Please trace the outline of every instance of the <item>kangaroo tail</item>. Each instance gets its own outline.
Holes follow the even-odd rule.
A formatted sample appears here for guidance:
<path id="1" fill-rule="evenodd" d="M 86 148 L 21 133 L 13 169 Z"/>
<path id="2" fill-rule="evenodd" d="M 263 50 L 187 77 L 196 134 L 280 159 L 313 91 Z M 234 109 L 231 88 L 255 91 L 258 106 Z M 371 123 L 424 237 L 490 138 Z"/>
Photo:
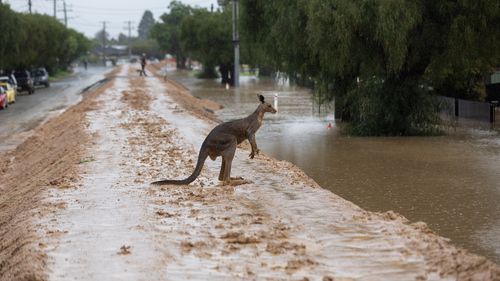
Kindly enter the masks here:
<path id="1" fill-rule="evenodd" d="M 193 172 L 189 177 L 182 180 L 164 180 L 152 182 L 151 184 L 158 185 L 166 185 L 170 184 L 177 185 L 186 185 L 194 181 L 199 175 L 200 174 L 203 167 L 205 161 L 208 156 L 208 151 L 202 147 L 199 154 L 197 163 L 195 168 Z"/>

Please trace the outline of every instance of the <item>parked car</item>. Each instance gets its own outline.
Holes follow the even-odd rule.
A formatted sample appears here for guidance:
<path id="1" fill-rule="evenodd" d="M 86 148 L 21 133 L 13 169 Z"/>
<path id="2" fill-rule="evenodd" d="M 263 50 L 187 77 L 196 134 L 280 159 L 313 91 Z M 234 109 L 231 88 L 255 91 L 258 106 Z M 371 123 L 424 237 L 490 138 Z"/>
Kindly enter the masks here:
<path id="1" fill-rule="evenodd" d="M 0 80 L 0 86 L 4 91 L 6 95 L 7 101 L 7 103 L 14 103 L 16 99 L 16 95 L 17 91 L 16 90 L 10 83 L 6 82 L 1 82 Z"/>
<path id="2" fill-rule="evenodd" d="M 50 85 L 49 80 L 49 76 L 47 71 L 44 67 L 40 67 L 40 68 L 33 69 L 31 72 L 31 75 L 33 80 L 34 86 L 43 85 L 46 87 L 49 87 Z"/>
<path id="3" fill-rule="evenodd" d="M 16 87 L 16 85 L 12 79 L 10 77 L 6 76 L 0 76 L 0 83 L 9 83 L 12 87 Z"/>
<path id="4" fill-rule="evenodd" d="M 19 91 L 27 91 L 29 95 L 30 94 L 34 93 L 35 89 L 34 88 L 33 80 L 29 71 L 25 70 L 14 71 L 14 75 L 17 81 L 18 92 Z"/>
<path id="5" fill-rule="evenodd" d="M 0 109 L 4 109 L 8 107 L 7 97 L 5 92 L 3 88 L 1 86 L 0 88 Z"/>

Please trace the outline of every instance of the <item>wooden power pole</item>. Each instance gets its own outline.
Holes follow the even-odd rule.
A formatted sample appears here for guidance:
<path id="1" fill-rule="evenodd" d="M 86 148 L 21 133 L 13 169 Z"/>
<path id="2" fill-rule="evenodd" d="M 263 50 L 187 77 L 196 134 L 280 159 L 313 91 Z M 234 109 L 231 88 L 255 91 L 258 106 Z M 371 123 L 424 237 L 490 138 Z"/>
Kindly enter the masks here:
<path id="1" fill-rule="evenodd" d="M 238 1 L 236 0 L 232 0 L 232 9 L 233 29 L 233 33 L 234 55 L 234 78 L 233 76 L 234 87 L 239 87 L 239 73 L 240 69 L 239 64 L 239 45 L 238 24 Z"/>

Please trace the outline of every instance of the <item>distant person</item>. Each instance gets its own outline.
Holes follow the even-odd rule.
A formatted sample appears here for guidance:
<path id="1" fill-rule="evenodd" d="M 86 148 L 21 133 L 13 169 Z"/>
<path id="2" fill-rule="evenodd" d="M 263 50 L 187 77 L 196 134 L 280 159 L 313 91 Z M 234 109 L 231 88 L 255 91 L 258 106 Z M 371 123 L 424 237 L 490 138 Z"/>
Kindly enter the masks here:
<path id="1" fill-rule="evenodd" d="M 143 76 L 147 76 L 145 69 L 146 65 L 146 55 L 147 54 L 143 53 L 140 60 L 141 68 L 140 72 L 140 76 L 145 75 Z"/>
<path id="2" fill-rule="evenodd" d="M 86 59 L 84 59 L 83 62 L 85 70 L 87 70 L 88 66 L 88 63 Z"/>

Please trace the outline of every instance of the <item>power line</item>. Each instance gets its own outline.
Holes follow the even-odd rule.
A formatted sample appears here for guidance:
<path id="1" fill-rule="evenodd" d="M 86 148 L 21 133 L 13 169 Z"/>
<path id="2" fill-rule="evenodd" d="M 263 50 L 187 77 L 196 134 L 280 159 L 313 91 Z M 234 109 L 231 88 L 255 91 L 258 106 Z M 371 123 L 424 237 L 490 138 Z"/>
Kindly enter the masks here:
<path id="1" fill-rule="evenodd" d="M 91 10 L 92 12 L 99 11 L 109 11 L 114 12 L 112 11 L 119 12 L 136 12 L 139 10 L 136 8 L 113 8 L 97 7 L 93 7 L 78 5 L 79 4 L 75 5 L 76 4 L 72 5 L 76 8 L 86 10 Z M 166 6 L 162 6 L 160 7 L 145 7 L 144 10 L 154 10 L 165 9 L 168 7 Z"/>

